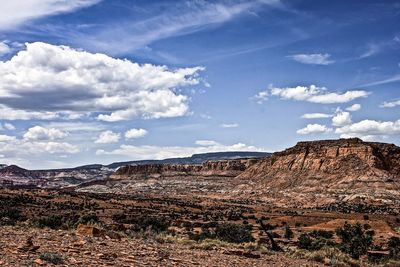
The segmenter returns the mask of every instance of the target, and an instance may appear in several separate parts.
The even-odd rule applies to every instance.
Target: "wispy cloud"
[[[385,84],[400,81],[400,74],[396,74],[388,78],[379,80],[377,81],[366,83],[359,86],[367,87],[372,86]]]
[[[369,43],[371,44],[368,44],[366,51],[360,55],[359,59],[370,57],[377,54],[383,50],[384,44],[373,43]]]
[[[306,119],[312,119],[329,118],[334,116],[332,114],[318,113],[306,113],[301,116],[301,118]]]
[[[258,92],[258,93],[251,98],[251,99],[255,100],[257,104],[262,104],[266,101],[268,100],[268,94],[269,96],[268,88],[267,90]]]
[[[102,0],[70,0],[66,1],[54,0],[14,0],[10,1],[0,1],[0,30],[7,30],[12,29],[21,25],[28,21],[51,15],[70,12],[75,10],[93,5],[98,3]]]
[[[228,124],[221,124],[220,126],[223,128],[235,128],[239,127],[239,124],[235,123],[232,123]]]
[[[364,51],[358,58],[358,59],[362,59],[377,55],[378,54],[382,53],[388,50],[397,49],[399,48],[400,40],[400,36],[396,35],[391,39],[389,39],[378,42],[372,42],[368,43]]]
[[[237,3],[228,2],[218,3],[199,0],[172,5],[161,15],[156,16],[139,21],[134,21],[130,20],[109,25],[99,29],[92,35],[71,33],[76,40],[77,44],[88,49],[105,52],[112,54],[121,54],[136,50],[154,42],[171,37],[193,33],[231,20],[245,13],[250,14],[260,7],[265,5],[278,7],[282,6],[279,0],[258,0],[235,2]]]
[[[326,65],[333,64],[335,61],[331,59],[331,55],[326,53],[324,54],[298,54],[287,56],[289,58],[293,60],[304,64],[319,65]]]

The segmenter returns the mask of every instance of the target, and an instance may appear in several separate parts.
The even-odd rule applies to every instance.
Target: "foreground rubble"
[[[225,266],[321,266],[317,263],[289,258],[281,253],[275,253],[259,254],[259,257],[250,257],[244,253],[239,253],[235,250],[223,248],[208,250],[194,248],[188,245],[158,242],[153,239],[133,238],[112,239],[108,237],[78,236],[75,231],[67,231],[9,226],[1,226],[0,231],[0,266],[52,266],[52,264],[42,259],[49,255],[57,255],[63,262],[57,266]]]

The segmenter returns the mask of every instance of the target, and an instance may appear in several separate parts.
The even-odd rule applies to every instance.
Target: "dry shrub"
[[[351,266],[361,266],[357,260],[352,259],[349,255],[344,253],[337,248],[329,247],[325,247],[317,251],[297,250],[292,253],[295,258],[299,258],[311,260],[319,262],[326,264],[330,266],[340,267]]]

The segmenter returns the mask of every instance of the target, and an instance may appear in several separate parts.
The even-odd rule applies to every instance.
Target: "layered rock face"
[[[112,177],[115,179],[124,179],[128,178],[135,179],[154,178],[165,177],[188,176],[220,176],[235,177],[244,171],[253,164],[257,163],[261,159],[239,159],[237,160],[229,160],[207,161],[200,165],[190,164],[159,164],[137,165],[129,165],[119,168]]]
[[[319,192],[336,189],[347,190],[359,189],[364,191],[373,190],[379,191],[386,190],[395,190],[398,194],[400,187],[400,148],[392,144],[365,142],[357,138],[307,142],[300,142],[295,146],[284,151],[276,153],[250,167],[236,178],[241,181],[250,183],[256,182],[263,188],[271,192],[290,190],[301,192]]]

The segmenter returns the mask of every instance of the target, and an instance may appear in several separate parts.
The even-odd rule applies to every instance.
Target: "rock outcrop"
[[[236,178],[242,185],[250,190],[256,190],[258,194],[274,195],[283,199],[296,198],[296,193],[305,200],[310,199],[316,200],[321,199],[325,201],[331,198],[345,200],[354,198],[371,199],[378,199],[385,201],[389,198],[393,199],[399,196],[400,190],[400,148],[392,144],[365,142],[356,138],[346,139],[305,142],[298,142],[294,147],[275,153],[270,157],[264,159],[248,168]],[[304,197],[308,194],[311,198]]]
[[[255,158],[251,159],[224,160],[214,161],[208,161],[201,164],[159,164],[137,165],[129,165],[119,168],[112,177],[115,179],[124,179],[128,178],[135,179],[156,178],[165,177],[192,176],[220,176],[235,177],[260,160]]]

